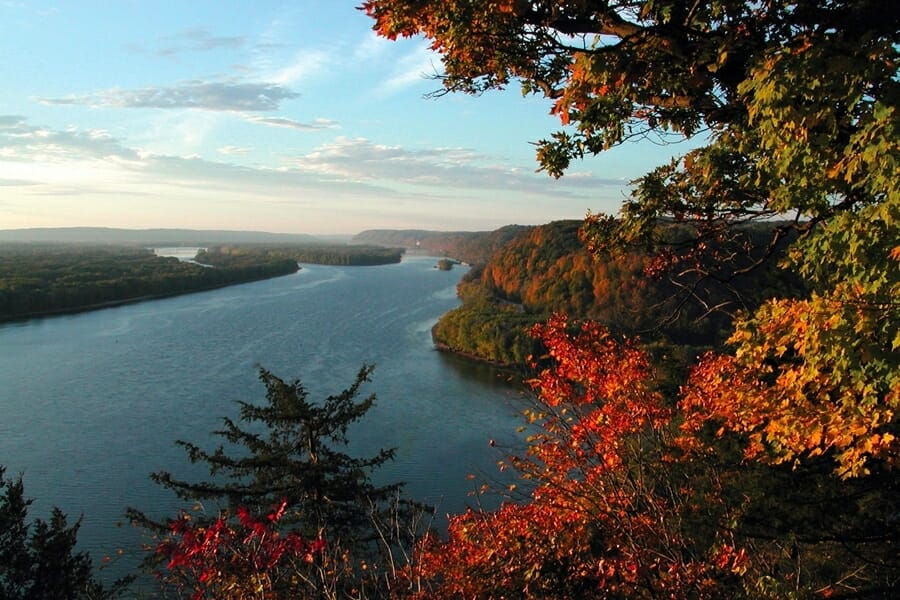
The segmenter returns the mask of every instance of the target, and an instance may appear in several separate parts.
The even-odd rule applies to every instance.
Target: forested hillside
[[[554,312],[565,313],[576,319],[595,319],[618,333],[641,336],[648,340],[663,338],[679,344],[699,346],[713,345],[724,340],[734,312],[757,305],[767,298],[796,292],[797,278],[769,264],[728,281],[714,278],[697,278],[688,286],[664,276],[651,276],[654,262],[650,254],[639,249],[608,256],[593,256],[579,238],[581,221],[560,221],[524,231],[492,256],[484,267],[470,272],[458,288],[464,305],[441,318],[434,330],[435,341],[443,347],[502,364],[525,364],[528,355],[540,351],[525,331],[529,326],[546,319]],[[670,224],[661,224],[671,239],[676,242],[677,228]],[[747,229],[746,235],[764,235],[765,227],[758,232]]]

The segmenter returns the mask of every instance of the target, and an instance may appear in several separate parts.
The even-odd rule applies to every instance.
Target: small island
[[[447,258],[441,258],[434,267],[443,271],[448,271],[452,269],[454,265],[459,264],[458,262]]]

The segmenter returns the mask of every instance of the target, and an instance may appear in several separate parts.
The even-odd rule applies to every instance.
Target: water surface
[[[54,504],[73,517],[84,515],[80,541],[97,562],[121,548],[126,551],[119,567],[135,561],[141,536],[127,525],[116,527],[127,505],[160,515],[174,515],[181,503],[146,477],[151,471],[166,470],[193,480],[206,474],[201,467],[191,466],[174,441],[182,438],[211,448],[214,442],[208,435],[224,416],[237,416],[236,399],[263,402],[265,388],[258,382],[256,366],[262,365],[285,379],[301,378],[316,399],[347,388],[363,363],[376,364],[373,381],[362,391],[377,394],[377,404],[350,434],[357,452],[370,455],[382,447],[397,447],[397,458],[378,473],[380,482],[405,481],[410,496],[438,505],[441,513],[462,511],[474,484],[465,477],[471,473],[496,474],[497,453],[488,443],[492,438],[499,447],[517,443],[521,399],[517,390],[496,373],[433,350],[429,330],[440,315],[458,304],[454,288],[463,270],[439,271],[432,257],[410,257],[399,264],[374,267],[340,267],[305,265],[294,275],[210,291],[79,314],[0,325],[0,459],[9,477],[24,472],[26,493],[35,499],[34,514],[45,517]]]

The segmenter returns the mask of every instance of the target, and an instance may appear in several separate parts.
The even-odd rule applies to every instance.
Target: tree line
[[[397,263],[402,260],[403,248],[363,245],[258,245],[242,244],[240,245],[218,245],[203,249],[198,253],[196,260],[202,263],[222,267],[249,260],[272,259],[289,259],[296,262],[340,266],[372,266]]]
[[[181,294],[293,273],[297,270],[296,262],[278,258],[245,262],[222,269],[208,268],[171,257],[158,257],[151,249],[111,246],[9,244],[0,248],[0,320],[6,320],[82,310],[144,298]]]

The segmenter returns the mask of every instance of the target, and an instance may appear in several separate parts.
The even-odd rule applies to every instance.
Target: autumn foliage
[[[471,510],[452,519],[446,542],[432,536],[423,544],[414,576],[422,588],[414,597],[431,598],[569,597],[574,598],[639,597],[711,597],[725,593],[747,568],[750,558],[725,531],[696,536],[682,528],[684,512],[707,510],[696,505],[698,491],[673,479],[663,451],[671,434],[674,412],[655,388],[653,370],[647,355],[633,342],[617,339],[596,322],[585,322],[573,330],[566,317],[558,315],[533,329],[549,350],[552,366],[541,371],[531,383],[540,401],[531,418],[542,426],[529,440],[528,454],[509,458],[508,464],[521,475],[525,498],[507,501],[496,511]],[[713,493],[704,501],[718,503]]]
[[[900,375],[884,356],[890,345],[875,338],[860,338],[857,327],[864,317],[859,308],[828,298],[816,296],[808,300],[784,300],[768,302],[753,318],[740,322],[730,341],[738,348],[734,354],[708,354],[696,365],[686,387],[682,405],[686,412],[683,445],[697,448],[695,433],[708,423],[718,423],[722,429],[746,435],[747,443],[743,454],[749,459],[780,463],[825,455],[832,456],[839,477],[858,477],[868,474],[872,463],[892,468],[900,458],[900,445],[896,436],[896,419],[900,405]]]
[[[236,519],[224,514],[209,522],[194,523],[189,514],[183,514],[171,523],[169,536],[156,547],[157,554],[165,560],[165,568],[157,573],[164,582],[180,590],[189,591],[193,600],[224,598],[239,600],[254,598],[295,598],[300,570],[296,568],[297,561],[312,562],[317,554],[324,548],[325,542],[320,539],[309,541],[302,539],[296,532],[279,532],[278,525],[288,503],[284,501],[264,517],[258,518],[245,508],[237,508]]]
[[[804,374],[819,372],[803,362],[804,328],[815,326],[823,316],[799,302],[771,302],[785,313],[772,312],[764,323],[739,323],[734,341],[740,349],[733,355],[707,353],[690,370],[680,392],[673,394],[659,368],[667,357],[652,359],[636,340],[622,339],[592,320],[576,324],[560,313],[531,331],[547,349],[538,375],[529,381],[536,394],[536,408],[528,413],[534,431],[525,454],[509,456],[502,464],[521,478],[502,492],[506,500],[495,510],[472,509],[451,519],[446,536],[428,535],[395,588],[414,598],[758,598],[854,596],[890,597],[898,570],[893,544],[896,537],[897,484],[890,474],[895,450],[889,422],[891,411],[880,403],[892,392],[867,387],[824,410],[801,393],[816,390],[824,398],[844,388],[839,362],[813,380],[803,380]],[[789,319],[794,331],[784,348],[739,342],[754,326],[763,330],[758,335],[774,344],[787,324],[777,319]],[[782,364],[773,359],[789,352],[800,358]],[[829,325],[838,329],[840,317],[831,311]]]

